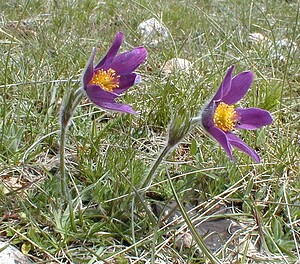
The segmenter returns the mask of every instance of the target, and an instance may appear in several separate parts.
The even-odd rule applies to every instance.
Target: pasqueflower
[[[240,73],[232,78],[232,73],[234,69],[234,64],[227,71],[224,79],[216,93],[211,100],[205,107],[198,118],[202,126],[208,134],[212,136],[223,148],[231,159],[233,161],[232,146],[244,152],[254,159],[256,162],[260,162],[260,158],[258,154],[236,135],[231,131],[238,129],[254,130],[271,123],[273,119],[268,111],[258,108],[237,108],[233,105],[245,96],[251,85],[253,80],[253,73],[250,71]]]
[[[91,55],[83,75],[83,87],[89,99],[95,104],[101,108],[120,112],[125,112],[133,114],[135,113],[131,106],[114,101],[119,95],[133,85],[139,82],[141,78],[138,74],[133,72],[145,61],[147,54],[145,47],[138,47],[123,53],[117,54],[120,47],[124,39],[124,33],[118,32],[109,50],[102,60],[95,66],[93,64],[96,51],[96,48],[93,48]]]

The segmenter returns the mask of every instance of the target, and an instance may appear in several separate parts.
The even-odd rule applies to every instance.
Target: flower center
[[[105,71],[101,69],[95,72],[93,79],[88,83],[91,84],[96,84],[100,86],[105,90],[111,92],[116,88],[119,88],[119,80],[120,76],[116,74],[114,70],[110,68],[106,71]]]
[[[233,105],[228,105],[221,101],[215,110],[214,117],[214,122],[217,127],[226,132],[229,131],[231,131],[235,126],[237,122],[237,114]]]

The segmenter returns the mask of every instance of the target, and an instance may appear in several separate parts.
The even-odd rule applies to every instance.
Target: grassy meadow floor
[[[176,247],[176,231],[185,230],[185,221],[179,221],[174,225],[163,227],[163,221],[152,222],[150,214],[134,204],[133,193],[164,145],[171,117],[183,111],[195,117],[220,84],[227,68],[232,64],[236,65],[235,73],[251,69],[256,75],[251,89],[239,105],[243,107],[259,107],[270,111],[274,119],[272,124],[256,131],[241,131],[241,137],[261,154],[262,162],[257,164],[244,154],[234,149],[235,164],[231,162],[219,145],[204,134],[199,126],[194,128],[171,153],[159,168],[146,197],[149,205],[173,203],[174,197],[166,176],[171,176],[176,193],[184,205],[197,208],[199,219],[203,220],[209,211],[221,205],[235,208],[229,217],[240,224],[239,241],[234,247],[227,246],[225,240],[223,248],[213,253],[223,263],[295,263],[300,257],[300,127],[300,25],[298,1],[260,0],[227,0],[195,1],[189,0],[151,1],[139,0],[133,1],[68,0],[64,1],[28,0],[12,0],[0,2],[0,178],[0,239],[10,242],[38,263],[209,263],[208,259],[200,253],[196,246]],[[130,88],[120,100],[131,105],[139,113],[135,115],[105,112],[91,104],[88,99],[81,100],[68,134],[66,157],[69,180],[68,185],[73,198],[74,216],[56,202],[59,191],[59,115],[62,99],[67,89],[80,87],[81,76],[92,48],[97,47],[97,60],[104,56],[118,30],[124,32],[126,39],[121,49],[124,51],[143,44],[148,50],[148,59],[137,71],[144,77],[141,83]],[[153,17],[157,18],[168,28],[169,37],[156,46],[144,43],[137,29],[139,23]],[[162,72],[165,62],[174,57],[185,58],[194,64],[188,73],[176,71],[168,75]],[[261,33],[264,38],[259,39],[252,33]]]

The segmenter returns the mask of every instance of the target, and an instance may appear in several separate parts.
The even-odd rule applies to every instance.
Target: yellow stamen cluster
[[[120,76],[116,74],[114,70],[110,68],[106,71],[105,71],[101,69],[97,71],[94,75],[93,79],[91,80],[89,84],[97,84],[103,88],[105,90],[111,92],[116,88],[119,88],[119,80]]]
[[[217,107],[214,114],[214,122],[217,127],[226,132],[229,131],[230,131],[236,126],[237,120],[237,114],[233,105],[228,105],[223,102],[221,102]]]

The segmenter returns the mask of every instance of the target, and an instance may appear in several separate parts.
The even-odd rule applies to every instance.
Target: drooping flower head
[[[237,108],[233,105],[245,96],[251,85],[253,80],[253,73],[250,71],[240,73],[232,78],[232,73],[234,69],[234,64],[227,71],[226,75],[217,92],[203,110],[200,117],[202,127],[221,145],[232,161],[233,160],[232,147],[234,147],[244,152],[254,159],[256,162],[260,162],[260,158],[256,152],[237,136],[231,132],[235,129],[239,129],[254,130],[271,123],[273,119],[268,111],[257,108],[246,108],[248,109]]]
[[[96,51],[96,48],[93,48],[91,55],[83,75],[83,87],[89,99],[95,104],[104,109],[135,114],[135,111],[128,105],[117,102],[115,100],[119,95],[133,85],[140,82],[141,76],[133,72],[145,61],[147,54],[145,47],[138,47],[126,52],[119,54],[117,54],[120,47],[124,39],[123,33],[119,32],[116,35],[112,45],[102,60],[95,66],[93,65]]]

